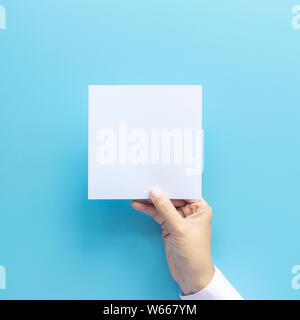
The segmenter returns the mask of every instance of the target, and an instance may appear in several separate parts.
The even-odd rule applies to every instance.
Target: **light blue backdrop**
[[[300,1],[247,0],[216,1],[180,0],[0,0],[7,10],[7,30],[0,30],[0,132],[1,136],[0,175],[0,262],[7,270],[7,290],[0,290],[0,299],[101,299],[105,298],[136,299],[178,299],[179,289],[170,277],[165,259],[159,227],[149,218],[133,211],[127,201],[87,201],[87,180],[88,84],[204,84],[204,125],[206,132],[204,196],[214,209],[213,242],[214,261],[245,298],[271,299],[275,298],[300,299],[300,291],[291,289],[292,267],[300,263],[299,216],[300,132],[300,79],[300,31],[291,28],[291,8]]]

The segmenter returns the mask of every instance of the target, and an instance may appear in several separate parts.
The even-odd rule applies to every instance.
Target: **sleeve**
[[[222,273],[216,266],[215,268],[215,273],[213,278],[207,286],[200,291],[194,294],[190,295],[186,295],[186,296],[181,293],[180,298],[183,300],[244,300],[241,296],[236,290],[229,282]]]

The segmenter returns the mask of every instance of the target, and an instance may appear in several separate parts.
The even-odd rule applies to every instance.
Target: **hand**
[[[161,225],[162,231],[162,235],[165,247],[167,259],[170,271],[174,279],[180,286],[184,295],[189,295],[197,292],[206,287],[213,277],[214,273],[214,268],[211,256],[211,229],[212,211],[208,204],[203,200],[169,200],[165,194],[157,188],[153,188],[150,192],[150,197],[153,202],[148,204],[133,200],[131,205],[135,209],[143,212],[151,216]]]

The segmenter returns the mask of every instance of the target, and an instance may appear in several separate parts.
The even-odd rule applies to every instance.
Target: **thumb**
[[[183,221],[183,219],[172,203],[168,198],[160,189],[156,188],[152,188],[149,194],[152,201],[154,205],[158,211],[167,223],[169,226],[171,230],[177,230],[180,225]]]

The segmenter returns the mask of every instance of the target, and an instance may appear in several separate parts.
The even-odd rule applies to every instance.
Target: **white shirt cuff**
[[[229,282],[217,267],[215,267],[215,273],[213,278],[210,282],[205,288],[198,292],[194,294],[190,295],[180,295],[181,300],[244,300],[241,296],[236,290]]]

